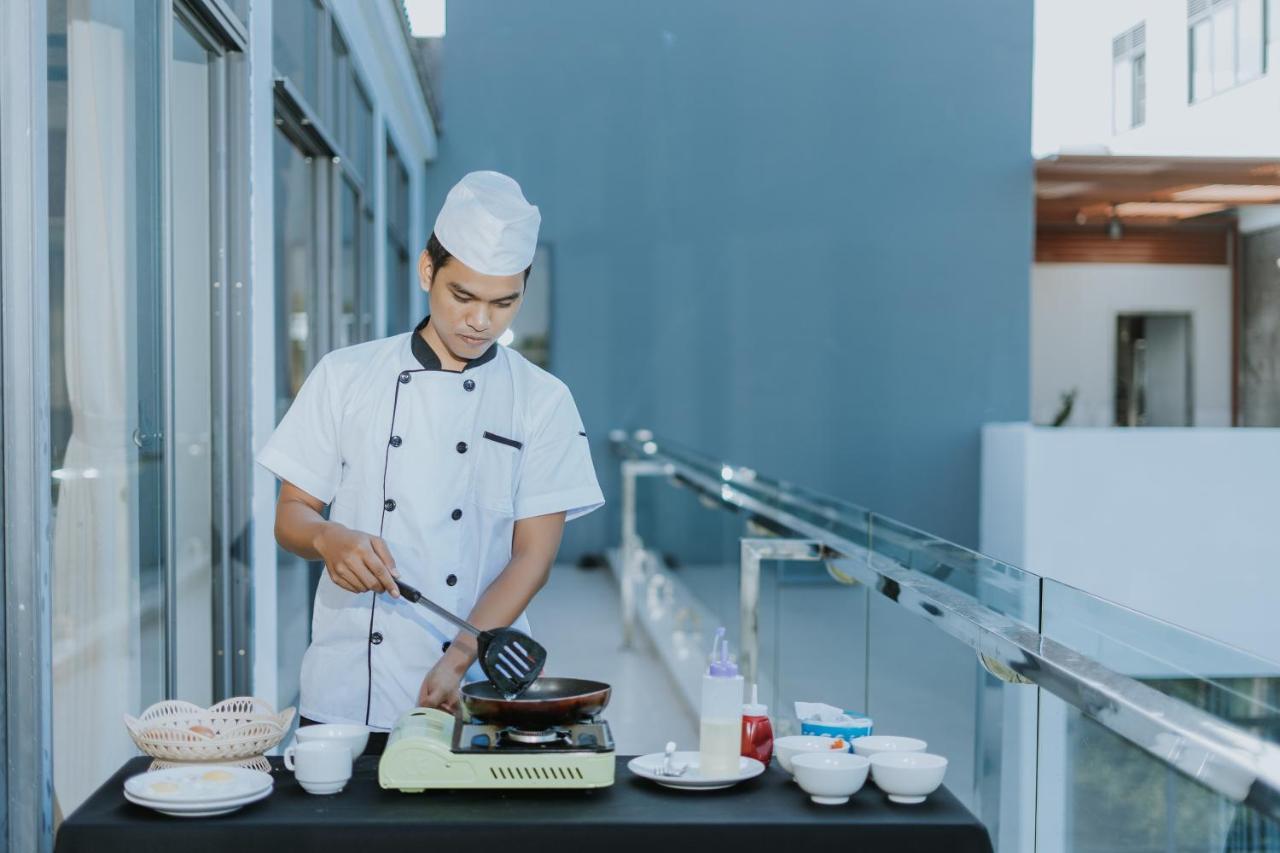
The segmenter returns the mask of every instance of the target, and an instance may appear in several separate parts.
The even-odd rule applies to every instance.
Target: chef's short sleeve
[[[341,458],[339,450],[340,396],[334,386],[334,370],[329,358],[325,356],[313,369],[278,426],[256,457],[256,461],[280,479],[290,483],[326,504],[332,502],[339,484],[341,473]]]
[[[587,514],[603,505],[604,499],[597,480],[585,431],[576,406],[568,390],[560,386],[556,399],[541,423],[536,425],[527,445],[515,496],[515,518],[520,519],[566,511],[566,522]]]

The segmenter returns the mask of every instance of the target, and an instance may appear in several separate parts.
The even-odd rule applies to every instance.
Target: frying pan
[[[597,716],[608,704],[611,694],[611,685],[592,680],[569,678],[540,677],[518,698],[506,699],[493,684],[487,681],[477,681],[466,684],[461,689],[461,701],[468,717],[476,721],[534,731],[557,725],[564,725]]]

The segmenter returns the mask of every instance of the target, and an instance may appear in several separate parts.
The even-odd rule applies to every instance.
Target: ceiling
[[[1056,155],[1035,161],[1037,224],[1102,225],[1116,219],[1131,225],[1167,225],[1222,220],[1226,212],[1243,205],[1280,204],[1280,160],[1233,158],[1151,157],[1105,155]]]

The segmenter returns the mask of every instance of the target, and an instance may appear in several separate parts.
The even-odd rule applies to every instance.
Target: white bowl
[[[297,741],[301,743],[312,741],[335,741],[345,743],[351,751],[353,761],[361,755],[366,747],[369,735],[369,730],[362,726],[351,724],[316,724],[305,726],[300,726],[295,733]]]
[[[828,737],[809,735],[792,735],[774,739],[774,753],[783,769],[789,773],[794,773],[792,761],[798,754],[814,752],[832,752],[833,739]]]
[[[872,776],[878,787],[886,793],[890,801],[906,804],[920,803],[941,784],[948,763],[946,757],[922,752],[883,752],[870,757]]]
[[[927,747],[926,741],[908,737],[886,736],[866,736],[855,738],[852,742],[854,753],[869,758],[874,755],[886,752],[923,752]]]
[[[808,752],[795,755],[792,760],[796,781],[815,803],[826,805],[837,805],[846,803],[851,795],[859,790],[866,781],[870,763],[868,759],[842,751],[829,750],[825,752]]]

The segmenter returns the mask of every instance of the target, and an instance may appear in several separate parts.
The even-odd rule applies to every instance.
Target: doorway
[[[1191,426],[1193,409],[1191,317],[1189,313],[1148,313],[1144,314],[1122,314],[1117,317],[1116,350],[1115,420],[1116,426],[1149,426],[1180,427]]]

